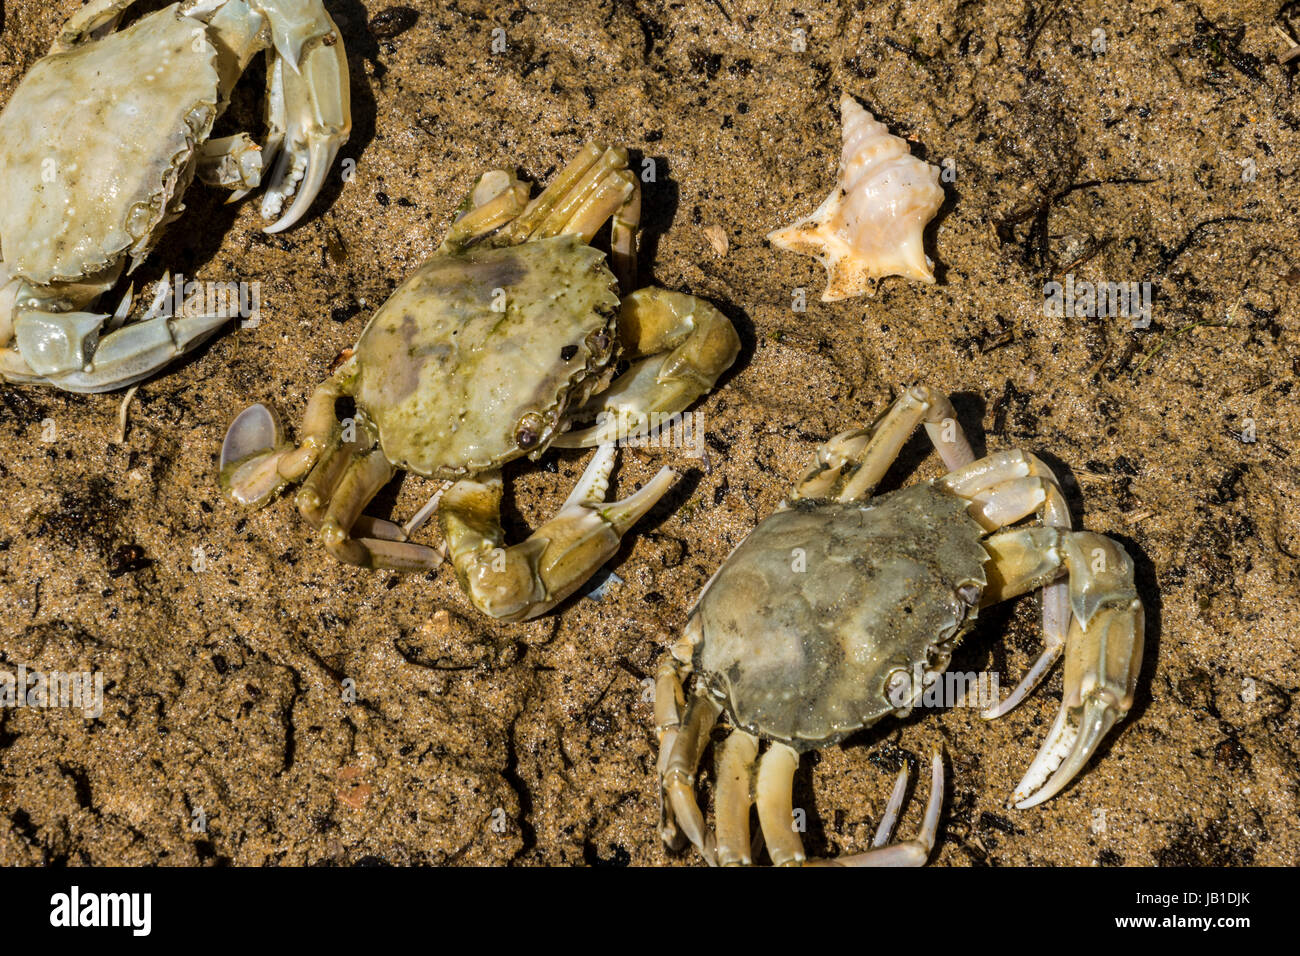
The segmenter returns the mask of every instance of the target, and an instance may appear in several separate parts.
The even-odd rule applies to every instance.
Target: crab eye
[[[562,361],[570,361],[575,357],[578,351],[578,347],[575,345],[567,345],[561,349],[560,354]]]
[[[530,449],[536,447],[544,430],[544,423],[540,416],[531,413],[518,420],[515,431],[515,443],[521,449]]]

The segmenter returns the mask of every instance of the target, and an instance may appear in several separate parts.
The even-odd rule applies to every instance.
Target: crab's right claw
[[[283,428],[275,411],[259,402],[247,408],[237,416],[228,429],[222,446],[220,458],[220,481],[224,493],[238,504],[248,507],[261,507],[288,483],[278,467],[285,456],[293,450],[293,445],[285,440]]]
[[[1059,793],[1083,768],[1111,728],[1126,715],[1131,706],[1141,666],[1144,640],[1144,613],[1134,585],[1132,560],[1117,543],[1097,533],[1073,533],[1063,543],[1070,572],[1070,601],[1074,616],[1065,647],[1064,693],[1061,710],[1044,743],[1008,802],[1020,810],[1032,807]]]
[[[268,121],[270,128],[265,155],[267,165],[279,154],[260,208],[265,218],[279,217],[263,231],[274,234],[290,228],[303,217],[318,193],[340,147],[346,143],[351,129],[349,75],[346,56],[337,27],[329,20],[331,30],[318,40],[308,44],[305,55],[291,44],[277,44],[277,54],[270,69],[268,96]],[[287,209],[282,208],[290,198],[294,199]]]

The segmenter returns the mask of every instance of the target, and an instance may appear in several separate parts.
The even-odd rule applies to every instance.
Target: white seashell
[[[923,230],[945,199],[939,180],[939,169],[910,154],[906,141],[893,135],[847,93],[840,98],[843,146],[837,186],[817,210],[803,220],[767,235],[775,247],[816,257],[826,268],[830,279],[821,300],[834,301],[874,291],[875,279],[896,275],[933,284],[932,263],[923,251]]]

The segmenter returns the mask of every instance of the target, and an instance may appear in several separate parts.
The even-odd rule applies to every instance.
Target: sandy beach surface
[[[947,0],[801,5],[782,0],[327,3],[342,29],[351,71],[354,132],[309,219],[284,235],[263,235],[256,200],[227,205],[220,191],[194,185],[184,215],[133,278],[146,290],[169,268],[199,281],[259,283],[260,322],[227,331],[137,392],[124,441],[118,435],[119,394],[79,396],[39,387],[0,385],[0,670],[94,670],[103,676],[103,712],[0,708],[0,863],[698,865],[698,856],[668,854],[659,842],[651,679],[701,586],[757,521],[775,508],[819,441],[871,418],[904,386],[920,381],[950,394],[978,449],[1028,448],[1059,470],[1076,525],[1116,536],[1134,556],[1148,639],[1135,707],[1072,787],[1039,809],[1009,811],[1004,802],[1053,721],[1062,692],[1059,668],[1028,702],[996,722],[962,706],[884,721],[805,761],[795,784],[810,854],[866,849],[899,767],[946,745],[950,786],[933,861],[937,865],[1204,865],[1300,863],[1297,684],[1300,667],[1300,427],[1296,183],[1300,130],[1296,65],[1279,62],[1300,37],[1300,9],[1277,0],[1065,3]],[[448,568],[410,576],[345,567],[326,554],[287,498],[245,514],[222,498],[215,478],[221,438],[235,411],[257,399],[275,404],[295,429],[307,397],[397,284],[433,252],[478,173],[506,164],[543,183],[588,140],[600,138],[647,160],[642,279],[707,298],[735,322],[745,344],[736,366],[698,407],[705,448],[624,449],[613,489],[625,495],[669,463],[684,477],[626,541],[599,598],[578,597],[529,624],[495,624],[471,608]],[[810,212],[835,185],[841,91],[852,94],[927,160],[950,169],[944,206],[925,234],[937,284],[884,280],[873,297],[822,304],[825,273],[813,260],[770,249],[763,235]],[[1038,602],[1028,597],[985,612],[951,665],[1013,685],[1038,653]],[[588,458],[553,450],[507,468],[506,526],[517,541],[559,507]],[[0,34],[1,104],[79,2],[9,0]],[[1044,284],[1073,281],[1151,283],[1151,321],[1044,314]],[[386,488],[370,511],[405,520],[437,486],[409,476]],[[260,79],[247,77],[220,129],[260,128]],[[887,480],[889,487],[940,473],[919,437]],[[919,825],[925,784],[908,799],[902,833]]]

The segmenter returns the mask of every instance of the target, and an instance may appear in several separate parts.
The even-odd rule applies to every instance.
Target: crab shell
[[[207,40],[205,24],[168,8],[147,16],[124,30],[38,61],[20,83],[0,117],[0,177],[7,191],[0,209],[0,256],[11,272],[42,286],[90,277],[109,269],[127,253],[140,262],[151,250],[163,226],[181,211],[180,198],[193,176],[195,148],[207,139],[218,112],[219,84],[214,46]]]
[[[982,528],[966,513],[967,502],[928,483],[862,502],[801,501],[768,517],[739,545],[705,589],[693,611],[688,630],[697,629],[694,667],[738,727],[803,751],[829,745],[891,713],[905,711],[924,690],[914,682],[905,701],[898,701],[896,672],[912,677],[918,664],[929,674],[943,671],[959,639],[974,622],[986,578]]]
[[[377,429],[382,450],[392,464],[428,477],[455,479],[494,468],[525,454],[540,455],[561,429],[566,411],[606,384],[616,341],[619,304],[615,278],[604,263],[605,255],[575,237],[567,235],[510,246],[436,255],[404,282],[372,318],[356,345],[352,360],[357,370],[349,386],[360,412]]]

